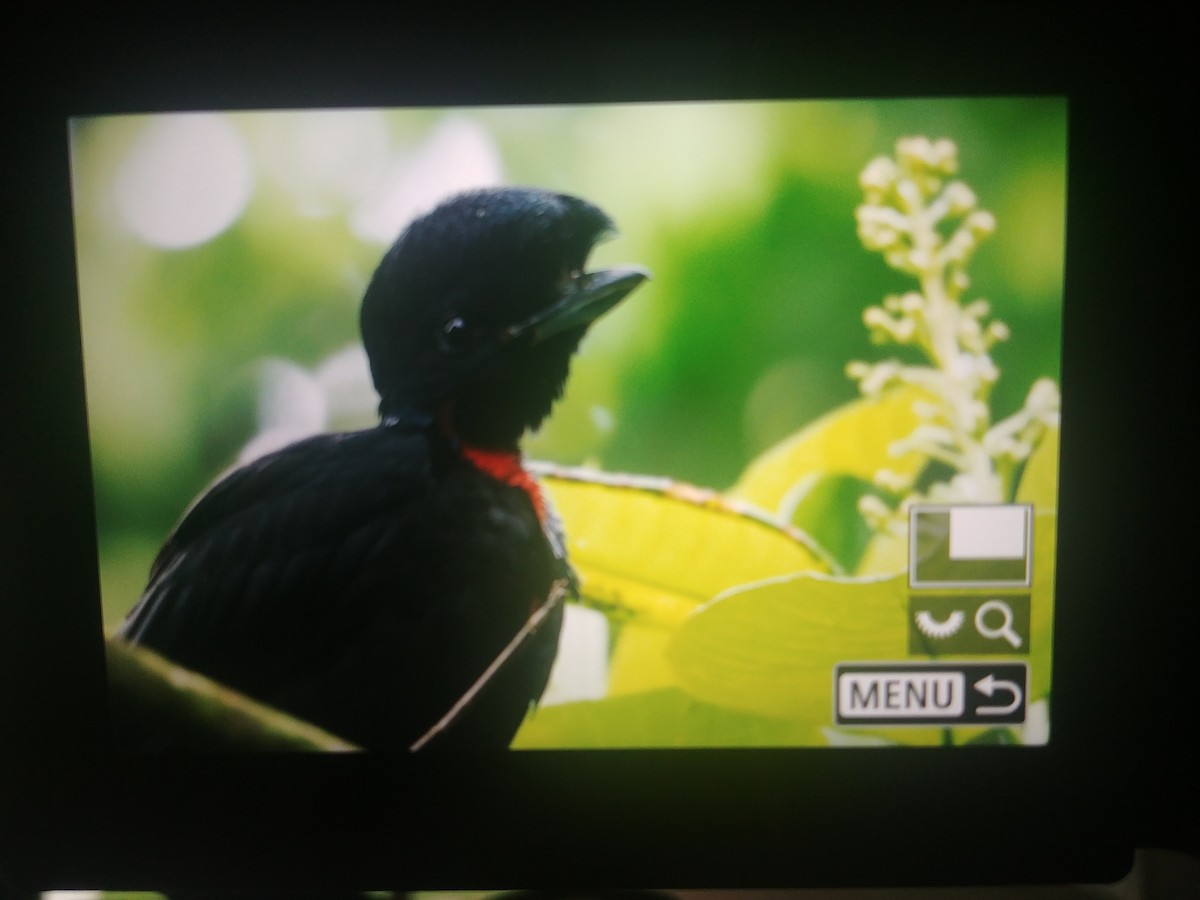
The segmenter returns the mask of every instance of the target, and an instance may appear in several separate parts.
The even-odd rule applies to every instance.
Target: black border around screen
[[[1148,530],[1156,512],[1180,501],[1169,473],[1180,464],[1170,393],[1188,390],[1169,266],[1167,201],[1144,188],[1165,183],[1173,130],[1143,107],[1171,85],[1171,55],[1144,50],[1134,29],[1077,30],[1077,23],[951,22],[924,31],[864,20],[836,33],[823,21],[766,23],[741,33],[645,26],[582,32],[565,24],[526,29],[515,24],[469,39],[450,28],[386,33],[359,22],[346,40],[245,23],[84,28],[37,42],[44,65],[12,81],[17,204],[16,283],[3,311],[4,477],[0,623],[0,894],[5,887],[335,886],[433,888],[774,887],[1111,880],[1127,870],[1133,847],[1194,842],[1189,763],[1174,742],[1173,645],[1181,624],[1164,615],[1189,584],[1177,568],[1153,569],[1156,558],[1190,559],[1182,534]],[[624,100],[984,94],[1065,93],[1070,103],[1063,437],[1052,738],[1042,748],[542,752],[443,761],[387,757],[131,757],[106,752],[103,659],[74,271],[66,120],[73,115],[156,110]]]

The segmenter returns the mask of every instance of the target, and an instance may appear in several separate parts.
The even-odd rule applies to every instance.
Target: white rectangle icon
[[[870,719],[941,719],[957,719],[965,712],[965,675],[960,671],[922,672],[898,671],[840,672],[838,680],[838,716],[845,720]]]
[[[1027,550],[1027,533],[1028,507],[1019,505],[1007,506],[960,506],[949,509],[949,559],[954,560],[1009,560],[1025,558]]]

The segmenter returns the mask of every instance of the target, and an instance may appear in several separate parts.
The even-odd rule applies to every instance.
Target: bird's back
[[[118,636],[158,651],[174,661],[364,747],[404,749],[427,732],[474,683],[568,571],[565,561],[557,557],[526,491],[488,475],[437,434],[397,425],[306,440],[238,469],[218,482],[188,510],[154,562],[148,587]],[[438,741],[450,746],[506,746],[532,702],[541,695],[555,654],[561,613],[556,613],[503,667],[481,695]]]

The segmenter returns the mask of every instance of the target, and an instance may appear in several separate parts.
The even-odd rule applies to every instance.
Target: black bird
[[[148,586],[117,635],[365,748],[505,747],[544,688],[556,653],[562,612],[548,597],[575,589],[558,522],[521,462],[519,439],[542,422],[563,390],[572,356],[590,324],[649,277],[638,267],[583,273],[591,247],[614,230],[603,211],[576,197],[523,188],[497,188],[459,194],[412,223],[383,257],[363,297],[360,322],[382,420],[371,430],[317,436],[292,445],[227,474],[195,501],[172,532],[152,566]],[[544,619],[493,672],[489,670],[539,609]]]

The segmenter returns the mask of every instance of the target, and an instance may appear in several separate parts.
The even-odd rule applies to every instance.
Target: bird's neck
[[[426,409],[419,405],[400,405],[394,406],[384,403],[380,404],[380,424],[385,427],[395,427],[431,433],[455,446],[462,444],[485,448],[490,452],[519,454],[519,440],[528,427],[519,423],[515,425],[503,420],[474,422],[470,418],[464,423],[453,400],[447,400],[432,409]]]
[[[497,450],[462,444],[460,448],[461,455],[481,472],[505,484],[523,490],[529,498],[539,521],[544,525],[547,517],[547,508],[545,499],[537,482],[524,467],[520,451],[516,449]]]
[[[547,518],[547,504],[537,482],[524,467],[522,454],[516,441],[498,443],[474,441],[458,433],[451,405],[447,404],[434,416],[410,411],[388,414],[383,417],[383,426],[409,426],[439,432],[462,458],[469,462],[479,471],[500,482],[523,490],[529,498],[540,522],[545,525]]]
[[[529,498],[540,523],[544,526],[547,520],[547,508],[545,499],[537,482],[524,467],[522,455],[516,440],[495,442],[477,440],[460,432],[456,427],[452,406],[448,403],[442,410],[439,420],[442,430],[458,448],[459,454],[481,472],[502,483],[523,490]]]

